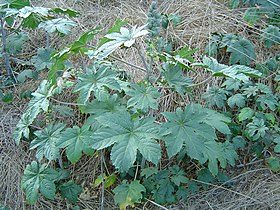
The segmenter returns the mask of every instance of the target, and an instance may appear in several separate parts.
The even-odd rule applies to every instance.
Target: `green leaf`
[[[229,98],[228,99],[228,104],[230,108],[232,108],[236,105],[239,108],[243,108],[245,105],[245,100],[244,96],[243,96],[240,94],[236,94],[234,95]]]
[[[73,42],[73,43],[59,51],[53,55],[53,58],[57,59],[62,58],[60,59],[65,59],[69,57],[73,54],[77,54],[85,51],[84,49],[89,41],[93,39],[93,37],[101,30],[97,27],[94,28],[86,32],[82,35],[81,35],[79,39]]]
[[[187,106],[184,111],[178,108],[175,113],[169,112],[162,113],[167,118],[168,122],[163,125],[163,131],[166,135],[164,138],[166,144],[168,156],[170,157],[177,154],[181,150],[184,144],[186,148],[186,154],[190,157],[197,160],[203,165],[209,159],[209,169],[215,176],[218,172],[217,159],[224,165],[228,162],[232,163],[230,159],[225,159],[225,152],[229,152],[229,150],[224,151],[223,144],[216,142],[217,138],[215,131],[215,126],[223,124],[225,128],[226,126],[224,123],[225,118],[220,115],[215,115],[215,112],[201,107],[201,105],[193,104],[194,105]],[[232,158],[235,159],[236,155],[231,151]],[[221,129],[225,131],[227,130]]]
[[[234,42],[233,44],[227,47],[227,52],[231,53],[230,55],[230,59],[229,63],[231,64],[235,64],[239,63],[241,65],[248,65],[252,62],[251,61],[256,59],[255,47],[254,46],[248,39],[243,38],[239,40]]]
[[[213,58],[211,58],[204,56],[203,59],[203,64],[207,65],[207,70],[211,71],[214,77],[215,76],[226,76],[231,78],[234,79],[240,80],[245,82],[245,83],[249,82],[249,76],[261,77],[262,75],[262,73],[252,68],[242,65],[238,65],[228,66],[223,64],[219,64],[217,60]]]
[[[62,184],[59,188],[59,190],[61,194],[62,198],[67,199],[67,201],[73,204],[75,204],[77,201],[78,197],[82,192],[83,191],[81,186],[77,185],[73,180],[70,180],[69,182]]]
[[[140,119],[139,118],[131,119],[133,117],[127,112],[122,112],[110,114],[112,113],[105,114],[96,118],[99,123],[105,127],[98,129],[92,137],[91,143],[93,148],[98,150],[114,145],[111,152],[111,159],[116,168],[118,168],[121,172],[125,171],[126,173],[134,163],[136,159],[137,151],[141,153],[145,159],[154,163],[157,164],[161,156],[161,150],[159,145],[155,139],[159,139],[158,129],[158,125],[154,123],[154,119],[149,117]]]
[[[234,45],[235,42],[240,40],[240,37],[238,35],[230,33],[225,33],[227,34],[222,34],[221,46],[220,44],[219,48],[229,47],[228,46]]]
[[[172,175],[171,176],[171,180],[175,185],[179,187],[181,184],[185,184],[189,182],[189,180],[186,176],[186,174],[183,169],[178,166],[179,165],[174,165],[173,167],[169,168]]]
[[[100,101],[96,100],[86,104],[83,111],[86,113],[94,114],[95,118],[96,117],[100,116],[106,113],[114,113],[121,112],[126,110],[126,108],[121,100],[118,96],[119,95],[113,94],[115,95],[109,95]]]
[[[255,111],[252,109],[248,107],[244,107],[246,108],[241,109],[239,114],[238,116],[238,120],[241,121],[248,120],[252,119],[252,118],[254,115]]]
[[[157,110],[158,108],[158,104],[157,100],[158,100],[161,94],[159,93],[157,88],[151,86],[147,86],[146,88],[145,84],[142,83],[138,85],[131,85],[131,89],[127,93],[128,96],[130,96],[132,97],[128,100],[127,105],[128,108],[133,107],[135,111],[136,110],[138,109],[144,112],[147,112],[149,108],[151,108]]]
[[[28,203],[33,204],[37,201],[40,191],[46,198],[50,199],[54,199],[54,197],[56,190],[55,186],[54,181],[56,181],[58,177],[58,172],[53,169],[49,168],[47,168],[46,164],[40,165],[37,162],[33,161],[29,166],[28,164],[25,170],[24,169],[24,174],[21,181],[21,185],[26,194],[26,198]]]
[[[230,4],[229,2],[230,6],[231,9],[236,9],[239,5],[240,4],[240,0],[230,0]]]
[[[113,32],[106,35],[104,36],[110,40],[111,41],[106,42],[99,47],[90,57],[94,57],[98,59],[103,59],[107,57],[112,53],[118,48],[121,46],[127,47],[131,47],[135,42],[138,37],[146,35],[149,33],[148,31],[143,29],[147,26],[145,25],[138,28],[135,26],[130,30],[124,27],[121,27],[119,32]]]
[[[50,85],[47,80],[43,80],[37,90],[33,93],[32,92],[33,97],[30,101],[28,105],[27,109],[23,115],[22,116],[13,133],[13,137],[17,145],[18,143],[19,145],[20,140],[23,136],[29,139],[29,127],[33,122],[37,116],[41,111],[45,111],[46,112],[48,110],[49,102],[48,98],[52,96],[53,92],[54,86],[50,86]]]
[[[78,75],[78,82],[76,86],[75,87],[74,92],[80,91],[78,99],[78,103],[80,103],[85,104],[88,100],[92,92],[94,91],[95,96],[98,100],[99,99],[105,90],[105,87],[109,88],[113,90],[121,90],[120,85],[117,78],[117,74],[116,72],[112,70],[112,66],[105,64],[101,64],[95,63],[94,65],[88,68],[87,69],[85,73],[82,73]]]
[[[184,77],[181,66],[175,65],[175,66],[168,64],[164,64],[163,67],[163,75],[168,84],[173,88],[183,97],[184,97],[184,95],[187,91],[187,87],[192,84],[192,82],[190,78]]]
[[[278,157],[270,157],[267,161],[267,163],[270,169],[274,172],[278,172],[280,169],[280,161]]]
[[[59,124],[51,124],[42,130],[38,131],[35,132],[36,138],[32,141],[30,145],[30,149],[34,149],[37,148],[36,155],[37,160],[40,161],[42,160],[44,155],[48,160],[55,160],[60,157],[59,149],[56,144],[57,141],[60,136],[62,130],[64,129],[65,125],[61,123],[57,123]]]
[[[53,63],[53,62],[50,55],[54,52],[54,49],[50,48],[38,48],[37,51],[37,55],[33,56],[31,60],[31,61],[35,67],[37,71],[44,70],[45,68],[50,69]]]
[[[23,32],[16,34],[12,34],[7,37],[7,49],[8,53],[12,54],[16,54],[20,52],[21,52],[23,45],[28,39],[28,37],[27,33]]]
[[[90,143],[91,145],[91,141],[90,139],[92,135],[92,131],[88,130],[88,126],[85,126],[81,128],[77,127],[79,126],[75,126],[72,128],[68,128],[61,134],[59,139],[57,140],[57,144],[58,148],[66,148],[66,152],[67,158],[72,162],[70,163],[75,163],[81,158],[82,154],[82,152],[89,155],[93,155],[93,151],[91,148]]]
[[[260,11],[259,9],[255,7],[256,8],[248,8],[245,12],[243,19],[252,26],[257,23],[260,19],[261,18]]]
[[[274,151],[278,153],[280,153],[280,137],[277,138],[272,141],[277,144],[275,146],[274,148]]]
[[[17,77],[18,82],[23,83],[25,82],[26,78],[32,78],[30,79],[38,77],[37,76],[37,74],[33,71],[29,69],[28,69],[26,70],[25,70],[21,72],[20,73]]]
[[[264,29],[262,34],[261,35],[262,40],[263,38],[264,46],[268,48],[269,48],[273,46],[274,45],[280,45],[280,28],[276,26],[269,25],[269,26]]]
[[[2,96],[2,101],[6,103],[9,103],[13,101],[13,94],[11,93],[7,93]]]
[[[231,91],[231,90],[235,91],[239,90],[239,89],[241,85],[241,84],[240,80],[233,79],[231,78],[227,78],[226,80],[222,85],[222,87],[226,87],[226,90]]]
[[[268,108],[272,110],[273,111],[275,110],[278,103],[276,97],[272,94],[266,94],[264,95],[259,95],[256,101],[259,104],[263,111],[268,109]]]
[[[175,189],[170,179],[166,178],[163,178],[158,181],[158,186],[153,192],[153,197],[155,201],[156,202],[161,204],[168,203],[173,203],[176,201],[175,194],[174,196]]]
[[[242,136],[237,136],[233,138],[232,141],[233,145],[235,149],[236,151],[236,149],[245,148],[246,144],[246,142]]]
[[[253,121],[247,125],[247,127],[248,135],[253,139],[251,140],[255,141],[265,136],[267,130],[269,130],[265,125],[265,123],[263,119],[258,119],[260,118],[253,117]]]
[[[142,192],[146,192],[146,190],[144,186],[138,181],[137,180],[133,181],[129,184],[126,180],[124,180],[121,185],[118,186],[113,190],[114,194],[114,199],[115,203],[119,205],[121,210],[125,210],[127,208],[126,207],[130,206],[134,207],[134,204],[137,203],[141,203],[142,196],[143,198]]]
[[[209,170],[204,168],[204,169],[199,170],[197,173],[197,178],[198,180],[206,183],[210,183],[210,184],[215,182],[215,178],[211,173]],[[203,188],[207,190],[208,188],[209,190],[209,185],[205,184],[201,185],[203,186]]]
[[[212,107],[216,105],[219,109],[220,108],[224,107],[226,99],[227,99],[226,92],[223,88],[220,88],[216,86],[211,86],[208,91],[204,94],[203,93],[203,98],[206,99],[210,106]]]
[[[79,12],[69,9],[57,8],[53,8],[48,11],[60,14],[66,14],[70,17],[77,17],[79,14]]]
[[[117,179],[117,176],[115,174],[111,174],[113,175],[105,176],[104,174],[102,179],[102,175],[99,175],[96,179],[94,183],[94,187],[98,187],[102,182],[103,180],[104,182],[104,188],[106,189],[113,185]]]
[[[38,28],[42,28],[46,30],[48,33],[59,32],[63,34],[69,34],[71,31],[71,27],[77,26],[76,25],[76,23],[70,20],[69,20],[62,18],[58,18],[56,19],[48,20],[43,22],[39,24]]]
[[[146,176],[144,177],[148,178],[153,175],[157,173],[158,171],[159,170],[155,167],[150,167],[143,169],[141,172],[141,176]]]

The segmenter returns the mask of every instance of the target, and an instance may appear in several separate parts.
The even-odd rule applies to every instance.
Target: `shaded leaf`
[[[75,183],[73,180],[70,180],[69,182],[62,184],[59,188],[59,190],[61,194],[62,198],[67,199],[70,203],[75,204],[77,201],[78,197],[82,192],[82,187],[76,184]]]

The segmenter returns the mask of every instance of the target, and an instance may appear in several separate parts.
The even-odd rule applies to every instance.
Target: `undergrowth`
[[[95,180],[94,187],[101,186],[101,195],[103,199],[105,189],[113,190],[115,203],[122,209],[139,204],[146,199],[160,206],[184,200],[190,195],[208,187],[207,183],[223,183],[229,180],[225,169],[233,167],[242,154],[249,154],[248,159],[255,154],[259,158],[263,158],[273,171],[280,171],[280,162],[278,158],[280,140],[279,117],[280,106],[279,99],[279,54],[262,63],[258,62],[254,43],[247,38],[236,34],[214,33],[206,49],[206,54],[200,63],[191,56],[198,50],[183,46],[175,51],[167,33],[170,27],[175,27],[182,21],[180,16],[175,14],[161,14],[158,10],[156,1],[153,1],[148,12],[147,25],[128,27],[127,21],[118,19],[96,46],[92,46],[91,41],[103,28],[94,28],[81,35],[79,39],[59,50],[51,49],[48,43],[52,33],[59,33],[63,36],[67,35],[75,24],[72,20],[56,16],[67,14],[70,18],[79,14],[70,9],[34,7],[26,1],[9,1],[1,4],[1,26],[3,45],[2,49],[8,81],[12,83],[25,81],[26,77],[36,79],[38,72],[44,70],[48,71],[48,78],[42,81],[36,91],[29,95],[31,99],[12,136],[18,146],[23,141],[28,142],[31,150],[35,150],[36,159],[26,166],[22,179],[21,187],[25,193],[27,202],[32,205],[37,201],[40,195],[53,200],[57,194],[74,209],[80,209],[76,203],[83,190],[71,177],[69,166],[78,162],[86,155],[100,158],[101,175]],[[260,41],[267,48],[279,47],[279,19],[275,3],[230,1],[230,7],[235,8],[244,4],[252,7],[245,14],[244,18],[248,23],[262,27]],[[43,29],[46,34],[46,48],[38,48],[38,53],[26,64],[33,68],[16,73],[12,70],[11,59],[22,49],[22,44],[27,38],[24,32],[25,27]],[[123,62],[114,52],[121,50],[128,50],[134,48],[142,62],[142,66],[137,66],[132,62],[127,64],[145,74],[145,79],[135,84],[126,69],[119,69],[115,61]],[[213,77],[223,78],[222,86],[210,86],[203,96],[207,105],[203,106],[193,99],[192,90],[200,85],[209,81]],[[156,112],[159,108],[159,100],[171,93],[177,95],[182,102],[176,105],[174,112]],[[73,108],[83,116],[83,123],[71,126],[56,118],[57,112],[66,117],[73,116]],[[192,79],[186,76],[190,72],[195,74],[202,69],[209,70],[209,78],[198,84],[193,83]],[[67,91],[77,95],[76,101],[71,104],[54,99]],[[70,62],[73,56],[89,61],[78,67]],[[12,100],[12,93],[2,93],[2,100],[8,102]],[[168,157],[170,164],[164,167],[160,163],[163,156]],[[21,20],[18,31],[11,27],[16,20]],[[103,170],[108,163],[112,164],[114,171]],[[38,126],[37,120],[38,116],[43,116],[42,127]],[[267,16],[265,11],[275,11]],[[186,96],[190,97],[191,103],[186,101]],[[17,60],[22,66],[24,61]],[[142,40],[145,47],[140,46]],[[117,178],[122,182],[117,184]]]

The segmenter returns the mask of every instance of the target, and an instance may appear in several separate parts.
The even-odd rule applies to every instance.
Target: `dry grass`
[[[175,44],[175,49],[185,45],[199,49],[194,55],[197,61],[201,59],[202,52],[212,32],[232,32],[247,36],[259,38],[260,30],[256,28],[249,28],[242,19],[243,9],[231,11],[224,5],[223,1],[207,0],[197,0],[193,1],[183,0],[159,0],[159,9],[164,13],[175,13],[182,16],[183,22],[177,27],[170,30],[167,35]],[[187,201],[168,207],[168,209],[278,209],[280,202],[280,179],[279,174],[275,174],[259,165],[253,165],[249,168],[242,168],[243,172],[237,168],[231,168],[232,177],[231,185],[228,189],[222,186],[210,186],[210,189],[192,196]],[[0,203],[8,206],[12,209],[70,209],[61,198],[56,197],[54,201],[45,200],[42,198],[32,207],[25,205],[23,193],[20,188],[20,180],[25,166],[34,159],[34,153],[29,151],[27,145],[23,143],[18,148],[11,138],[12,131],[19,119],[21,114],[25,107],[25,102],[18,99],[18,103],[10,105],[0,103],[0,147]],[[118,17],[128,20],[129,25],[145,25],[146,13],[151,1],[136,1],[114,0],[110,1],[94,0],[67,1],[57,0],[50,1],[44,0],[33,0],[33,4],[48,7],[54,7],[74,8],[82,14],[76,19],[78,25],[67,39],[62,39],[58,36],[51,37],[51,46],[58,48],[75,40],[85,31],[99,25],[106,29],[113,25],[114,21]],[[76,182],[83,185],[85,191],[78,201],[78,205],[83,209],[99,209],[101,196],[100,189],[93,188],[91,184],[100,173],[100,161],[97,157],[86,158],[71,167],[71,171]],[[36,31],[29,44],[25,49],[22,58],[30,57],[36,53],[36,48],[45,46],[44,35],[40,31]],[[140,57],[134,49],[118,51],[117,56],[127,62],[143,67]],[[180,101],[176,95],[170,94],[160,99],[161,111],[172,111],[175,107],[180,105]],[[209,85],[221,84],[219,79],[212,79],[207,83],[193,90],[195,101],[201,100],[200,96]],[[134,68],[121,62],[117,62],[118,66],[129,72],[135,80],[145,76]],[[196,84],[210,77],[207,72],[201,70],[194,74],[188,75],[193,78]],[[113,203],[112,194],[108,189],[104,200],[105,209],[112,209],[116,208]],[[263,61],[272,54],[257,45],[258,60]],[[78,124],[82,121],[84,116],[77,113],[75,117],[66,120],[69,125]],[[60,101],[70,102],[73,98],[66,93],[56,99]],[[140,209],[158,209],[153,204],[147,201]],[[92,44],[96,44],[101,34],[94,39]],[[35,88],[37,84],[28,84],[28,88]],[[186,98],[187,102],[192,99]]]

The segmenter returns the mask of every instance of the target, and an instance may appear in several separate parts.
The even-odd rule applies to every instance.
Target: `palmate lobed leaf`
[[[145,84],[142,83],[138,85],[132,85],[130,91],[127,92],[127,95],[131,96],[127,103],[128,108],[133,107],[134,111],[138,109],[142,111],[147,112],[149,108],[156,109],[158,109],[158,104],[157,100],[159,99],[160,95],[157,88],[151,86],[147,86],[146,88]]]
[[[66,152],[67,158],[72,162],[70,163],[75,163],[81,158],[82,154],[82,152],[89,155],[93,155],[93,150],[90,145],[91,144],[90,140],[91,136],[94,132],[90,131],[88,126],[85,126],[81,128],[77,126],[72,127],[74,128],[67,128],[60,136],[57,140],[56,144],[58,148],[66,148]]]
[[[60,152],[59,154],[59,149],[57,146],[57,141],[60,137],[61,131],[64,129],[65,125],[61,123],[57,123],[59,124],[51,124],[42,130],[36,131],[35,134],[37,137],[33,140],[32,141],[30,145],[30,149],[34,149],[37,148],[36,154],[36,158],[40,161],[42,160],[44,155],[48,160],[55,160],[59,158]]]
[[[48,33],[59,32],[63,34],[69,34],[71,30],[71,26],[72,27],[76,26],[76,23],[73,21],[62,18],[58,18],[56,19],[48,20],[40,23],[38,27],[38,28],[42,28],[46,30]]]
[[[81,194],[83,190],[82,191],[82,187],[76,184],[75,183],[73,180],[71,180],[66,183],[65,183],[60,186],[59,185],[59,190],[61,194],[61,196],[65,199],[67,199],[69,203],[75,204],[77,202],[79,194]]]
[[[94,65],[86,69],[86,73],[79,74],[78,77],[78,82],[76,86],[75,87],[74,92],[76,92],[80,91],[79,95],[78,100],[79,103],[84,104],[88,101],[90,96],[93,91],[94,93],[96,98],[99,99],[105,90],[106,87],[111,89],[114,90],[121,90],[121,88],[117,78],[117,74],[116,72],[112,70],[112,66],[110,65],[100,63],[95,63]]]
[[[51,59],[51,55],[54,51],[54,49],[50,48],[38,48],[37,51],[37,55],[33,56],[31,60],[31,61],[35,67],[37,71],[39,71],[45,69],[45,68],[50,69],[53,63],[53,61]]]
[[[204,108],[197,104],[193,104],[185,107],[185,110],[177,109],[175,113],[169,112],[162,113],[167,118],[168,122],[163,125],[163,132],[165,135],[164,139],[166,144],[168,156],[170,157],[176,155],[183,147],[186,147],[187,155],[197,160],[203,165],[207,160],[209,169],[215,176],[218,172],[218,161],[220,162],[222,167],[225,167],[227,162],[234,165],[232,159],[237,159],[237,155],[233,147],[227,151],[223,149],[224,144],[216,142],[217,138],[215,131],[216,128],[221,132],[227,134],[231,133],[226,123],[229,122],[228,118],[212,110]],[[229,152],[229,156],[225,158],[225,152]]]
[[[135,202],[136,203],[140,203],[142,198],[143,197],[142,192],[146,192],[146,190],[144,186],[137,180],[130,183],[126,183],[128,182],[125,180],[124,180],[121,185],[117,186],[113,191],[115,195],[114,194],[114,199],[115,203],[119,205],[121,210],[125,210],[127,208],[126,207],[130,206],[134,207]]]
[[[32,163],[26,167],[25,171],[21,181],[21,186],[25,192],[26,194],[26,198],[29,204],[34,204],[37,200],[39,196],[39,192],[41,192],[45,197],[49,199],[53,199],[55,194],[56,190],[54,182],[58,180],[59,178],[59,174],[56,170],[49,168],[47,168],[46,164],[40,165],[35,161],[32,161]]]
[[[157,164],[161,156],[161,151],[160,147],[158,143],[155,139],[159,139],[160,137],[158,132],[159,130],[158,125],[154,123],[154,118],[149,117],[141,119],[132,119],[132,116],[127,112],[123,112],[119,113],[111,113],[105,114],[96,118],[99,123],[105,127],[98,129],[92,137],[91,143],[93,148],[99,150],[113,145],[111,153],[111,159],[115,167],[121,171],[128,171],[129,169],[134,163],[136,159],[137,151],[139,151],[147,160]]]

